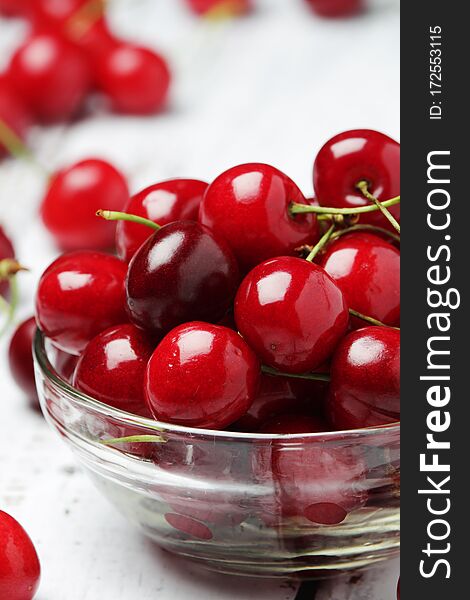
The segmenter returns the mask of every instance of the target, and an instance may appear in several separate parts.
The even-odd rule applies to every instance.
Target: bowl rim
[[[312,440],[316,439],[326,441],[338,438],[342,440],[372,437],[386,433],[391,435],[400,433],[400,421],[382,425],[356,429],[310,433],[282,434],[240,432],[227,430],[215,430],[184,426],[163,422],[133,414],[110,406],[78,390],[60,376],[51,363],[49,359],[45,344],[47,338],[40,329],[37,327],[33,340],[33,358],[43,375],[64,393],[73,397],[74,402],[87,409],[92,409],[104,416],[113,418],[129,425],[136,425],[159,432],[169,432],[189,435],[193,437],[209,437],[236,440],[267,440],[271,439],[280,440]]]

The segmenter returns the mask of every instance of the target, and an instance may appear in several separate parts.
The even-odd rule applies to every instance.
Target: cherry
[[[371,326],[355,331],[349,334],[342,340],[334,354],[331,366],[331,381],[327,412],[330,423],[338,430],[351,429],[380,425],[398,421],[400,417],[400,331],[392,328]]]
[[[364,464],[346,448],[328,446],[324,441],[306,437],[296,439],[296,443],[279,441],[273,442],[270,454],[265,446],[260,446],[254,454],[253,468],[258,479],[262,481],[273,476],[276,487],[280,506],[277,510],[285,517],[303,517],[312,522],[325,525],[333,525],[341,523],[350,511],[359,507],[365,502],[365,494],[358,484],[364,479]],[[287,414],[265,424],[261,429],[261,433],[288,434],[296,434],[317,432],[326,429],[325,425],[319,418]]]
[[[235,294],[239,278],[237,264],[228,247],[207,228],[196,222],[188,221],[178,221],[164,226],[152,235],[140,248],[131,260],[126,281],[128,310],[131,320],[137,325],[158,334],[167,332],[177,325],[192,320],[218,321],[225,313],[229,307]]]
[[[130,323],[113,327],[99,334],[91,340],[83,352],[76,367],[73,379],[73,384],[77,389],[102,402],[120,410],[150,418],[150,413],[144,398],[144,376],[148,361],[155,347],[155,343],[141,330]]]
[[[38,401],[35,381],[32,348],[33,341],[36,330],[36,322],[34,316],[30,318],[22,322],[16,329],[11,339],[8,354],[10,370],[14,380],[21,389],[30,400],[33,405],[37,407]]]
[[[379,236],[363,232],[348,234],[331,243],[320,261],[321,266],[325,269],[338,284],[345,296],[348,306],[358,312],[378,320],[390,326],[398,326],[400,318],[400,254],[399,250]],[[363,327],[365,323],[356,319],[353,323],[359,327]]]
[[[333,352],[338,342],[345,333],[349,322],[349,313],[342,291],[333,279],[319,266],[302,259],[291,257],[279,257],[267,261],[254,268],[244,279],[237,293],[235,303],[235,318],[239,331],[260,358],[264,364],[289,373],[301,373],[313,370],[321,365]]]
[[[168,334],[157,347],[148,364],[145,387],[147,402],[156,419],[181,425],[211,429],[222,429],[234,422],[246,412],[254,399],[259,381],[259,363],[255,355],[239,335],[230,329],[221,326],[198,322],[192,322],[177,327]]]
[[[16,51],[11,60],[9,71],[9,76],[13,84],[35,115],[42,121],[48,122],[68,119],[74,115],[81,105],[90,84],[90,74],[87,62],[79,49],[65,40],[53,34],[34,34]]]
[[[12,151],[11,142],[4,143],[9,132],[2,131],[5,125],[16,136],[23,142],[32,120],[30,113],[19,96],[5,77],[0,77],[0,157]]]
[[[252,8],[252,0],[186,0],[188,5],[196,14],[203,15],[211,12],[222,11],[232,15],[243,14],[249,12]]]
[[[56,346],[70,354],[80,354],[91,339],[108,327],[126,322],[125,299],[125,288],[126,264],[113,256],[91,251],[65,253],[54,261],[43,274],[39,283],[36,298],[36,316],[39,327]]]
[[[160,55],[148,49],[127,43],[121,42],[113,45],[108,51],[101,55],[95,64],[98,87],[109,97],[113,109],[118,112],[131,113],[143,115],[157,112],[163,108],[167,100],[170,81],[170,72],[166,62]]]
[[[289,210],[290,203],[309,204],[294,182],[283,173],[272,166],[255,163],[250,163],[234,167],[224,172],[209,186],[201,203],[199,217],[200,221],[226,240],[237,258],[241,267],[246,270],[269,258],[282,255],[292,255],[300,245],[314,243],[318,235],[317,218],[311,214],[291,216]]]
[[[38,588],[40,579],[40,563],[34,545],[23,527],[11,516],[0,510],[0,598],[7,600],[32,600]]]
[[[397,600],[400,600],[400,578],[399,578],[397,586]]]
[[[112,164],[100,159],[85,159],[60,170],[54,174],[41,206],[41,216],[46,227],[54,237],[58,245],[65,250],[75,250],[88,248],[97,250],[111,248],[114,243],[115,228],[95,216],[104,201],[111,210],[121,211],[129,200],[128,186],[124,177]]]
[[[367,182],[369,192],[381,202],[400,195],[400,146],[398,142],[379,132],[371,130],[350,130],[337,135],[329,140],[318,153],[314,166],[313,177],[316,196],[322,206],[341,208],[354,208],[371,203],[357,187],[360,182]],[[390,228],[389,221],[378,211],[360,215],[360,223],[368,223]],[[397,220],[400,215],[400,204],[388,208]]]
[[[347,17],[359,13],[364,9],[364,0],[307,0],[308,3],[317,15],[330,18]]]
[[[5,233],[3,229],[0,224],[0,261],[4,259],[14,258],[15,252],[12,244],[10,240]],[[0,281],[0,296],[8,296],[9,292],[9,286],[8,281]]]
[[[150,220],[160,225],[164,225],[177,220],[197,220],[200,202],[207,187],[206,182],[190,179],[174,179],[151,185],[133,196],[124,210],[128,213],[140,216]],[[151,230],[144,225],[126,221],[118,221],[116,233],[116,246],[119,256],[128,262],[143,243],[151,234]]]
[[[28,13],[29,7],[31,0],[0,0],[0,14],[8,17],[13,16],[15,17],[20,16],[24,16]]]

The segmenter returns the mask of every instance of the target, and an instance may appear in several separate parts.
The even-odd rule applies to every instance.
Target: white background
[[[308,195],[312,194],[311,172],[314,155],[327,139],[341,130],[362,127],[378,129],[398,139],[399,130],[399,0],[376,0],[367,15],[346,21],[321,21],[305,10],[302,0],[259,0],[257,13],[249,18],[213,25],[194,19],[177,0],[111,0],[109,13],[115,33],[163,51],[168,57],[175,75],[170,111],[152,118],[115,117],[102,110],[76,123],[33,130],[29,141],[38,160],[48,171],[85,156],[100,156],[111,160],[127,174],[132,192],[159,180],[172,177],[196,177],[210,181],[223,170],[238,163],[253,161],[273,163],[292,177]],[[38,600],[106,600],[149,599],[293,600],[297,587],[283,582],[241,580],[204,573],[154,547],[120,517],[81,474],[67,448],[49,431],[39,415],[32,413],[10,379],[4,356],[6,339],[0,343],[0,505],[19,519],[35,540],[44,570]],[[21,277],[22,302],[19,317],[29,316],[32,310],[32,297],[38,276],[57,252],[38,220],[37,209],[46,183],[39,170],[17,160],[0,163],[0,220],[14,240],[19,258],[32,270]],[[317,597],[321,600],[393,600],[398,568],[395,564],[355,585],[327,584]],[[0,19],[0,70],[25,34],[24,23]]]

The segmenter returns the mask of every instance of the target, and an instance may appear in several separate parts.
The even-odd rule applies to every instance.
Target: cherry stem
[[[0,338],[7,332],[10,326],[13,322],[15,318],[16,311],[19,301],[19,293],[16,276],[12,276],[9,278],[10,286],[10,304],[3,299],[2,305],[7,307],[7,315],[6,320],[3,326],[0,330]]]
[[[86,34],[99,19],[104,15],[106,0],[88,0],[68,19],[65,25],[66,31],[72,40],[77,41]]]
[[[312,262],[315,257],[323,248],[327,244],[333,233],[335,229],[335,223],[332,223],[329,228],[320,239],[317,243],[312,249],[306,258],[307,261]]]
[[[113,438],[104,440],[100,440],[100,443],[104,445],[109,445],[119,443],[165,443],[166,441],[163,437],[155,435],[137,435],[133,436],[127,436],[119,438]]]
[[[216,5],[211,9],[204,15],[207,20],[215,21],[222,20],[233,17],[240,13],[238,6],[238,2],[235,0],[226,0]]]
[[[0,280],[10,279],[14,275],[21,271],[28,271],[28,269],[20,264],[16,259],[7,258],[7,259],[0,260]]]
[[[290,205],[289,211],[290,210],[291,215],[311,213],[331,215],[347,215],[368,213],[380,210],[379,206],[374,204],[370,205],[352,208],[343,208],[325,207],[321,206],[300,204],[295,202]],[[381,207],[388,207],[400,203],[400,196],[378,203]]]
[[[369,192],[368,187],[368,181],[359,181],[356,186],[359,191],[363,194],[365,198],[374,203],[382,213],[388,220],[392,225],[399,234],[400,232],[400,225],[395,218],[385,206],[376,198]]]
[[[360,319],[372,325],[382,327],[389,327],[393,329],[400,329],[396,327],[391,327],[376,319],[372,317],[363,314],[350,308],[349,311],[350,315],[351,315]]]
[[[5,121],[0,118],[0,143],[6,148],[8,153],[12,156],[27,162],[38,170],[42,176],[50,177],[47,171],[36,159],[31,151],[13,129],[6,124]]]
[[[101,209],[96,212],[96,216],[100,217],[106,220],[113,221],[126,221],[144,225],[151,228],[155,230],[159,230],[161,226],[154,222],[148,219],[133,214],[115,211]]]
[[[366,224],[357,224],[346,228],[335,231],[331,236],[330,240],[332,241],[339,238],[343,235],[351,233],[358,231],[368,231],[380,234],[389,237],[399,243],[401,241],[400,236],[384,228],[372,225]]]
[[[330,375],[325,373],[315,373],[295,374],[282,372],[267,366],[262,365],[261,370],[264,374],[271,376],[285,377],[303,379],[330,382]]]

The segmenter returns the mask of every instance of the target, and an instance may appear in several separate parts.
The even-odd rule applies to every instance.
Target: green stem
[[[10,292],[11,296],[8,310],[6,320],[3,326],[0,330],[0,338],[7,332],[10,326],[14,321],[15,315],[19,300],[19,293],[16,276],[13,276],[9,278],[10,284]]]
[[[103,15],[105,11],[106,0],[88,0],[68,19],[65,25],[65,30],[68,35],[73,41],[77,41],[84,36]]]
[[[349,313],[353,316],[358,318],[372,325],[382,327],[389,327],[393,329],[400,329],[395,327],[391,327],[376,319],[372,317],[363,314],[350,308]]]
[[[365,198],[374,203],[375,206],[381,211],[384,216],[392,225],[399,234],[400,232],[400,225],[395,218],[387,208],[376,198],[370,193],[368,189],[368,185],[367,181],[360,181],[356,186],[359,191],[363,194]]]
[[[313,213],[320,214],[329,214],[334,215],[338,214],[343,215],[360,214],[378,211],[380,209],[376,204],[352,208],[339,208],[310,205],[295,203],[291,203],[290,208],[290,213],[294,215],[297,214]],[[387,207],[400,203],[400,196],[378,203],[382,206]]]
[[[131,214],[122,212],[105,210],[101,209],[96,212],[96,216],[103,218],[110,221],[127,221],[132,222],[137,224],[141,224],[151,228],[155,230],[159,230],[161,226],[146,218]]]
[[[28,269],[22,266],[19,262],[14,259],[8,259],[4,259],[0,261],[0,280],[9,279],[20,271],[27,271]]]
[[[387,236],[399,243],[400,241],[400,236],[384,228],[372,225],[366,224],[358,224],[346,228],[338,230],[333,233],[330,238],[331,241],[337,239],[343,235],[351,233],[358,231],[368,231],[379,234]]]
[[[322,249],[326,245],[334,231],[336,225],[333,223],[320,239],[317,243],[312,249],[309,254],[306,258],[307,261],[312,262],[315,257]]]
[[[104,440],[100,440],[100,443],[104,445],[110,445],[118,443],[165,443],[166,441],[163,437],[154,435],[137,435],[133,436],[127,436],[119,438],[113,438]]]
[[[268,375],[273,376],[285,377],[302,379],[322,381],[329,382],[330,378],[329,374],[323,373],[314,373],[296,374],[281,372],[268,366],[262,365],[261,370],[264,373]]]

